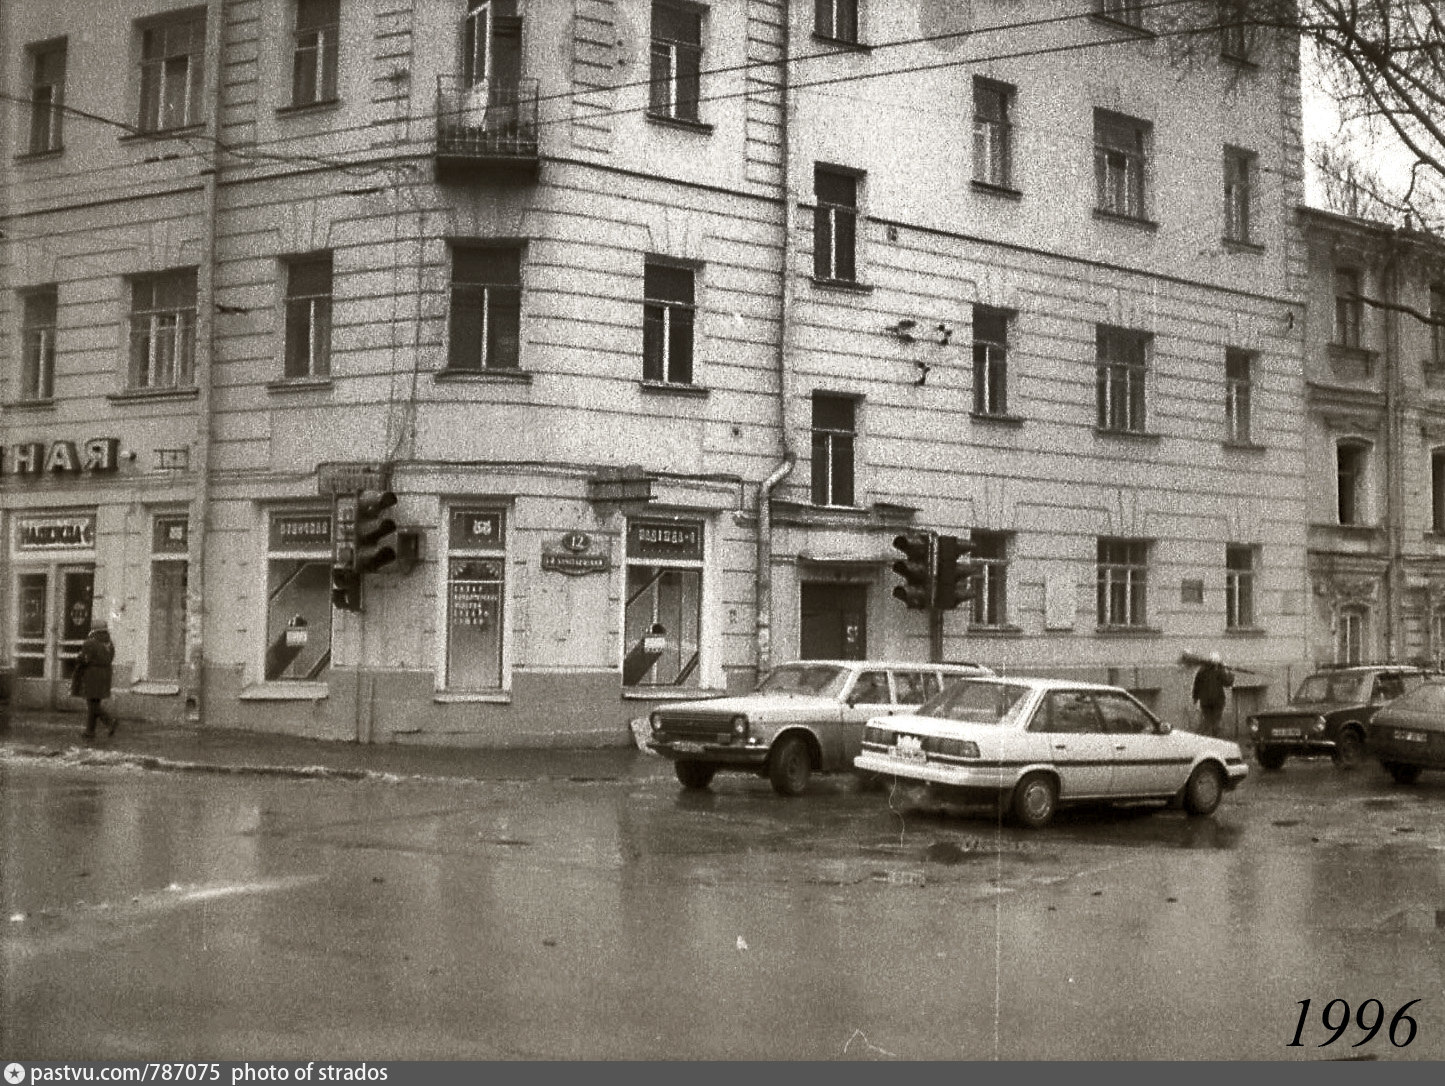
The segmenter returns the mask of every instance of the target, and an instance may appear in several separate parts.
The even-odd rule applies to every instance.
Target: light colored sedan
[[[948,787],[1005,805],[1020,823],[1035,828],[1048,824],[1060,804],[1088,801],[1177,800],[1191,815],[1212,815],[1225,792],[1235,789],[1249,770],[1237,743],[1178,730],[1163,722],[1124,689],[1105,685],[1044,679],[998,677],[959,680],[913,712],[869,720],[855,767],[867,773]]]

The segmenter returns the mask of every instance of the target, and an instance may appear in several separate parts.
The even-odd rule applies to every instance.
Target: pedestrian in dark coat
[[[1212,653],[1207,663],[1200,667],[1194,679],[1192,694],[1193,701],[1198,704],[1200,712],[1199,734],[1218,737],[1227,695],[1227,689],[1235,683],[1233,673],[1223,665],[1219,653]]]
[[[107,735],[114,735],[117,723],[114,716],[101,711],[101,702],[111,696],[112,666],[115,650],[105,621],[96,621],[81,646],[72,680],[72,693],[85,699],[87,704],[87,714],[84,734],[86,738],[94,738],[99,720],[104,720],[107,725]]]

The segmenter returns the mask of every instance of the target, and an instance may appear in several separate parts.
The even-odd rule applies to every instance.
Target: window
[[[1255,550],[1251,545],[1226,545],[1226,629],[1241,629],[1253,627],[1255,623],[1254,603],[1255,575]]]
[[[1343,441],[1337,444],[1337,520],[1340,525],[1355,525],[1364,523],[1365,515],[1364,504],[1365,476],[1368,452],[1368,445],[1353,441]]]
[[[461,247],[453,249],[453,259],[448,367],[454,370],[468,371],[517,369],[519,363],[521,292],[521,250],[517,247]]]
[[[1096,13],[1110,20],[1135,27],[1142,27],[1144,0],[1096,0]]]
[[[1335,297],[1333,341],[1336,345],[1351,348],[1360,348],[1361,342],[1362,307],[1360,274],[1356,269],[1339,268],[1334,271],[1334,287]]]
[[[700,77],[702,52],[702,10],[688,6],[655,2],[652,6],[652,23],[650,112],[655,116],[696,122],[699,118]]]
[[[1253,50],[1253,31],[1248,21],[1250,17],[1250,0],[1220,0],[1218,16],[1221,38],[1221,55],[1232,60],[1249,61]]]
[[[1225,367],[1225,409],[1227,442],[1238,444],[1250,444],[1252,440],[1251,430],[1252,386],[1252,355],[1247,351],[1231,348],[1226,350]]]
[[[443,686],[452,691],[496,690],[502,688],[503,632],[505,628],[505,581],[507,521],[505,509],[452,508],[448,517],[447,557],[446,650]]]
[[[54,284],[25,291],[21,295],[22,324],[21,335],[21,365],[19,395],[20,401],[43,401],[53,399],[58,301],[58,289]]]
[[[516,13],[516,0],[468,0],[467,12],[461,27],[463,85],[468,88],[487,88],[490,102],[504,102],[514,97],[521,70],[521,20]]]
[[[1256,156],[1251,152],[1238,148],[1226,147],[1224,153],[1225,240],[1242,244],[1251,244],[1251,219],[1252,181],[1256,167]]]
[[[1150,338],[1147,334],[1113,327],[1099,326],[1096,333],[1097,371],[1097,427],[1105,431],[1142,433],[1145,429],[1145,382]]]
[[[31,154],[42,154],[62,150],[64,91],[67,60],[67,47],[65,39],[30,46],[29,55],[31,68],[30,111],[30,125],[27,152]]]
[[[1011,314],[1007,311],[975,305],[973,312],[973,354],[974,412],[979,415],[1004,416],[1008,415],[1007,386],[1008,334]]]
[[[976,593],[970,603],[970,623],[977,626],[1002,626],[1008,623],[1007,598],[1007,554],[1008,534],[1000,532],[973,530],[971,536],[973,546],[969,559],[980,563],[981,572],[976,581]]]
[[[274,512],[270,517],[267,568],[268,587],[264,676],[267,681],[302,681],[323,679],[330,668],[332,608],[330,574],[333,553],[331,512],[327,510],[303,511]]]
[[[648,381],[690,385],[693,379],[695,276],[692,269],[649,262],[644,268],[644,379]]]
[[[705,527],[701,521],[665,518],[630,518],[627,527],[627,584],[624,626],[623,686],[700,686],[702,592]]]
[[[155,515],[153,522],[148,639],[148,661],[146,677],[154,681],[179,682],[185,665],[188,576],[188,517],[184,514]]]
[[[1012,113],[1015,88],[1010,85],[976,77],[974,83],[973,179],[979,183],[1007,189],[1012,189]]]
[[[1432,323],[1430,329],[1431,343],[1429,360],[1427,364],[1431,369],[1445,369],[1445,285],[1436,285],[1430,286],[1429,310]]]
[[[196,317],[196,275],[194,268],[136,277],[131,284],[130,347],[128,385],[130,389],[165,389],[191,387],[194,383],[194,364]]]
[[[292,87],[292,106],[304,106],[336,100],[339,41],[340,0],[296,0],[296,21],[294,35]]]
[[[858,175],[816,165],[815,171],[814,274],[817,279],[847,282],[856,282],[856,223],[858,211]]]
[[[284,376],[289,379],[320,378],[329,376],[332,323],[332,258],[329,253],[300,258],[287,262],[286,269]]]
[[[1151,130],[1150,123],[1100,109],[1095,109],[1095,167],[1098,210],[1108,214],[1142,220],[1147,219],[1147,151]]]
[[[1368,611],[1357,606],[1341,609],[1337,617],[1336,636],[1336,663],[1350,666],[1363,664],[1367,660],[1366,643],[1368,632]]]
[[[205,15],[201,13],[186,15],[168,22],[151,25],[142,30],[140,107],[137,127],[144,132],[157,132],[200,124],[202,119],[203,60],[205,33]]]
[[[1079,734],[1102,733],[1104,729],[1092,694],[1084,691],[1056,690],[1048,693],[1041,714],[1043,726],[1034,730],[1054,734]]]
[[[812,504],[823,506],[853,506],[855,498],[855,424],[856,402],[850,397],[814,393],[812,404]]]
[[[815,32],[817,36],[854,45],[858,42],[858,0],[815,0]]]
[[[1445,534],[1445,449],[1436,448],[1431,453],[1431,532],[1438,534]]]
[[[1100,626],[1143,627],[1146,623],[1148,542],[1135,540],[1100,538],[1097,544],[1097,617]]]

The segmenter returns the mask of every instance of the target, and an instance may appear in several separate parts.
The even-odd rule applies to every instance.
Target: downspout
[[[780,286],[776,361],[778,424],[781,460],[759,486],[757,518],[756,657],[759,677],[772,665],[772,532],[771,503],[773,491],[792,471],[796,462],[788,427],[788,348],[792,292],[792,254],[791,231],[792,205],[790,186],[790,64],[791,4],[784,0],[782,12],[780,81],[781,109],[779,147],[780,161],[781,219]]]
[[[203,722],[205,599],[205,563],[210,492],[210,465],[212,438],[212,394],[215,351],[217,215],[221,162],[221,61],[225,0],[213,0],[208,6],[204,61],[208,104],[206,167],[202,171],[204,225],[197,278],[196,433],[190,464],[193,481],[187,528],[188,534],[185,667],[184,674],[185,711],[188,722]]]
[[[1404,497],[1404,428],[1403,361],[1400,350],[1400,311],[1395,307],[1402,303],[1400,288],[1403,239],[1398,231],[1391,231],[1389,250],[1382,278],[1382,285],[1389,307],[1384,311],[1386,320],[1384,342],[1386,439],[1386,523],[1387,565],[1385,586],[1386,596],[1386,660],[1396,663],[1401,662],[1399,655],[1403,648],[1403,519],[1406,513]]]

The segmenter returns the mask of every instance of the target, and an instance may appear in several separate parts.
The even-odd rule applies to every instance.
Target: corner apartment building
[[[616,740],[658,700],[739,688],[771,661],[798,656],[926,657],[928,618],[892,599],[892,538],[909,527],[971,537],[987,568],[978,600],[944,616],[944,658],[1117,680],[1177,718],[1189,707],[1181,651],[1219,651],[1259,673],[1236,700],[1245,712],[1274,676],[1307,656],[1303,249],[1293,215],[1302,195],[1297,46],[1200,25],[1187,58],[1145,5],[1063,0],[1048,5],[670,0],[218,0],[200,5],[118,0],[101,13],[24,0],[0,8],[6,168],[0,217],[0,433],[5,550],[0,615],[19,705],[65,706],[69,663],[93,611],[113,624],[120,711],[333,738],[502,745]],[[335,492],[365,483],[390,487],[420,554],[366,580],[363,613],[331,608]]]

